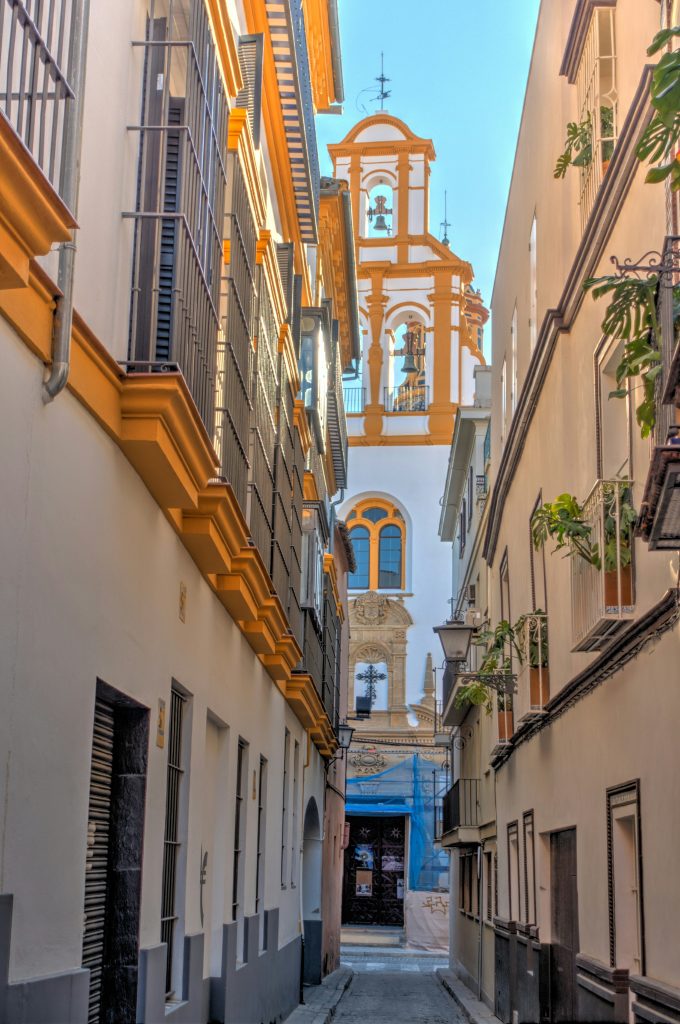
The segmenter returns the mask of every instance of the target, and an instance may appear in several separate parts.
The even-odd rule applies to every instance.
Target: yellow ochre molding
[[[238,52],[236,39],[227,10],[226,0],[206,0],[207,9],[218,54],[218,58],[226,91],[229,96],[236,96],[240,91],[243,85],[243,81],[238,60]]]
[[[256,247],[256,263],[263,266],[267,283],[273,306],[275,317],[280,326],[286,319],[285,298],[276,253],[276,247],[270,230],[261,228]]]
[[[278,350],[283,356],[283,360],[286,366],[288,382],[294,402],[300,389],[300,380],[298,363],[295,354],[291,330],[289,324],[282,323],[279,335]]]
[[[306,457],[312,445],[312,438],[307,415],[303,400],[301,399],[296,399],[294,405],[294,425],[298,431],[300,438],[303,454]]]
[[[320,501],[320,497],[315,476],[311,471],[306,470],[304,474],[303,487],[303,492],[304,500],[311,501]]]
[[[54,243],[68,241],[71,237],[71,232],[77,225],[71,213],[40,170],[31,154],[23,145],[7,119],[0,116],[0,253],[0,289],[12,289],[28,286],[30,261],[33,257],[48,253]]]
[[[227,137],[227,150],[238,154],[246,182],[246,189],[258,229],[265,223],[266,215],[266,205],[262,186],[257,168],[256,155],[247,110],[243,108],[234,107],[229,114]]]
[[[217,457],[181,374],[126,375],[76,312],[72,340],[72,366],[67,388],[125,454],[191,555],[204,578],[245,637],[272,680],[298,716],[309,722],[319,751],[327,757],[334,748],[334,734],[324,708],[305,683],[306,700],[301,702],[298,684],[288,693],[288,683],[303,657],[258,551],[252,545],[243,515],[229,484],[211,482],[217,471]],[[36,357],[48,365],[56,287],[34,261],[30,264],[28,287],[0,290],[0,313]],[[302,436],[311,444],[305,409],[300,402],[296,420]]]
[[[333,554],[328,553],[324,555],[324,572],[328,575],[336,606],[338,617],[342,623],[345,617],[345,611],[340,596],[338,585],[337,572],[337,568]]]

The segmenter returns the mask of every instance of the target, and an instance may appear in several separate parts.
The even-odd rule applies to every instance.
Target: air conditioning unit
[[[475,609],[468,609],[465,614],[465,625],[477,628],[482,624],[482,612]]]

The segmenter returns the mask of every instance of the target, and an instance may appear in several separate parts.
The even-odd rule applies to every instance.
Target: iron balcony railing
[[[583,518],[590,531],[590,543],[594,558],[590,561],[576,554],[570,559],[572,576],[572,614],[574,651],[593,651],[602,649],[634,614],[633,557],[633,535],[632,482],[625,480],[599,480],[583,505]]]
[[[337,487],[341,489],[347,487],[348,451],[348,437],[342,378],[341,362],[339,345],[334,338],[327,399],[327,408],[328,430],[332,459]]]
[[[217,355],[226,175],[223,157],[226,151],[227,102],[205,5],[192,2],[186,23],[180,16],[170,18],[164,0],[149,0],[148,37],[137,44],[145,49],[145,104],[142,122],[137,128],[140,138],[138,209],[127,216],[134,218],[134,260],[129,358],[135,366],[175,363],[182,372],[211,440],[214,433],[218,360]]]
[[[474,828],[479,826],[480,822],[479,793],[479,779],[462,778],[456,781],[445,794],[443,798],[443,835],[461,827],[467,827]]]
[[[284,128],[291,165],[297,212],[303,242],[315,245],[318,241],[318,213],[320,189],[320,175],[305,19],[301,0],[264,0],[274,52],[275,70],[284,113]]]
[[[364,387],[349,387],[345,385],[343,388],[344,402],[346,413],[350,415],[363,413],[365,408],[366,390]]]
[[[476,475],[476,500],[482,503],[485,501],[488,493],[488,481],[486,473],[480,475]]]
[[[545,707],[550,697],[548,646],[548,616],[540,612],[522,616],[518,631],[518,645],[521,652],[521,662],[518,667],[517,694],[515,700],[515,708],[519,723],[543,716],[545,712]]]
[[[413,385],[404,384],[395,388],[384,388],[384,402],[386,412],[393,413],[423,412],[429,407],[429,385]]]
[[[303,670],[311,676],[319,696],[323,701],[324,658],[322,633],[318,629],[311,609],[304,608],[302,613],[304,634],[303,645]]]
[[[78,34],[82,32],[83,0],[1,0],[0,13],[0,110],[31,154],[45,176],[60,195],[65,171],[63,158],[65,135],[75,98],[69,79],[73,78],[75,61],[79,60]]]

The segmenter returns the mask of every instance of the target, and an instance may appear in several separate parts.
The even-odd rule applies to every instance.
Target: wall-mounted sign
[[[369,844],[360,844],[355,847],[355,862],[363,868],[372,870],[374,866],[374,855],[373,846]]]
[[[369,870],[357,870],[356,875],[356,879],[355,892],[357,896],[372,897],[373,882],[373,873]]]
[[[159,697],[158,702],[157,727],[156,744],[160,749],[164,748],[165,742],[166,701]]]

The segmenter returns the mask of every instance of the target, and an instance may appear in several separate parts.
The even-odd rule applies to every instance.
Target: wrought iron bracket
[[[650,250],[645,253],[636,262],[629,258],[620,261],[617,256],[613,255],[609,258],[616,270],[617,275],[623,279],[634,276],[640,279],[645,275],[649,276],[656,275],[665,287],[673,287],[677,282],[673,278],[680,273],[680,244],[680,236],[668,236],[663,253],[656,250]]]
[[[486,686],[494,690],[498,693],[509,694],[511,695],[517,692],[517,675],[512,673],[492,672],[487,673],[481,672],[472,672],[470,673],[459,673],[457,676],[457,681],[461,681],[464,685],[476,682]]]

